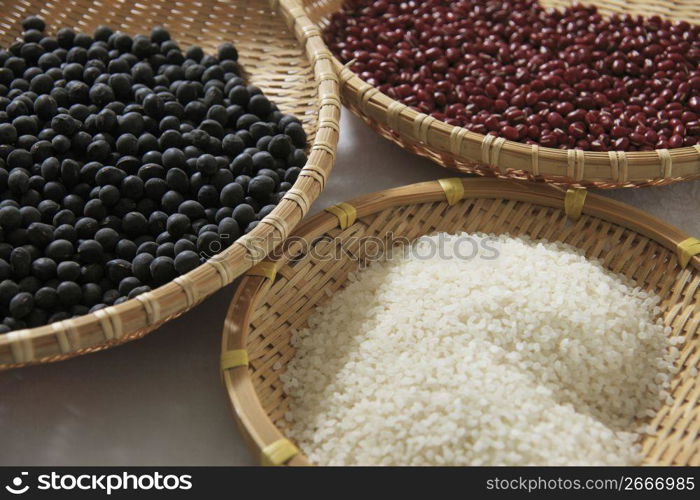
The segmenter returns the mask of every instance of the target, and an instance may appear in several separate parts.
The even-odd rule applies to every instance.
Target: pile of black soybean
[[[250,230],[273,209],[296,179],[305,162],[306,135],[298,118],[283,114],[254,86],[246,84],[240,75],[236,48],[228,42],[219,47],[217,56],[206,54],[197,46],[182,51],[166,30],[156,26],[149,36],[129,36],[101,26],[91,36],[62,27],[53,37],[44,33],[46,23],[34,16],[23,20],[23,39],[0,51],[0,319],[0,333],[42,325],[123,302],[191,270]]]

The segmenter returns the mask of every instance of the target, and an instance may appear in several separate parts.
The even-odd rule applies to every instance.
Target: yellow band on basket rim
[[[587,190],[584,188],[571,188],[566,191],[564,204],[565,212],[567,216],[574,220],[578,220],[581,216],[587,195]]]
[[[246,274],[253,276],[259,276],[267,278],[271,281],[274,281],[277,271],[275,262],[264,261],[259,263],[250,269]]]
[[[357,215],[357,211],[353,205],[343,202],[342,202],[335,205],[326,208],[325,210],[330,213],[336,216],[339,221],[339,225],[341,229],[345,229],[351,225],[356,221]]]
[[[447,178],[445,179],[439,179],[438,181],[445,194],[448,205],[452,206],[462,199],[464,195],[464,187],[461,178]]]
[[[242,366],[247,366],[249,362],[248,354],[245,349],[236,349],[232,350],[226,351],[221,354],[221,370],[226,370],[237,367]]]
[[[678,244],[677,249],[678,257],[681,267],[686,267],[692,257],[696,255],[700,255],[700,240],[692,237],[685,240]]]
[[[299,449],[290,441],[286,438],[282,438],[264,447],[261,452],[261,465],[266,466],[278,466],[282,465],[295,456],[300,453]]]

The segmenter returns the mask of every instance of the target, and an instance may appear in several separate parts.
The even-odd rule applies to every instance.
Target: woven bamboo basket
[[[700,177],[700,146],[643,152],[598,152],[578,150],[565,150],[534,146],[479,134],[446,123],[401,104],[365,82],[334,58],[334,62],[341,79],[341,93],[343,104],[381,135],[411,152],[421,155],[449,169],[466,173],[604,188],[635,187],[666,184]],[[597,5],[603,14],[617,13],[649,16],[656,15],[666,18],[700,24],[700,11],[694,3],[668,0],[586,0],[582,3]],[[308,15],[322,29],[327,25],[331,15],[341,9],[342,0],[301,0]],[[571,4],[573,0],[539,0],[544,6],[561,8]]]
[[[292,113],[301,119],[308,134],[308,160],[297,181],[277,207],[253,231],[239,239],[227,249],[189,273],[164,286],[114,307],[109,307],[95,313],[37,328],[12,332],[0,336],[0,369],[65,359],[77,355],[104,349],[143,336],[167,321],[183,313],[220,288],[228,284],[266,256],[271,249],[278,245],[302,218],[323,188],[334,161],[339,128],[340,104],[337,79],[328,51],[318,35],[318,30],[305,15],[296,0],[281,0],[272,5],[266,0],[229,1],[225,0],[156,0],[146,3],[127,1],[51,0],[45,1],[1,0],[0,45],[8,46],[20,32],[20,21],[28,15],[39,14],[46,20],[49,33],[65,25],[88,32],[103,24],[130,34],[149,33],[153,26],[164,25],[181,47],[196,43],[212,53],[223,40],[235,43],[248,81],[259,87],[286,113]]]
[[[444,180],[411,185],[366,196],[333,207],[303,222],[282,248],[255,268],[255,274],[244,277],[230,306],[223,331],[221,367],[225,388],[231,401],[234,417],[252,451],[263,463],[309,465],[307,457],[284,437],[289,400],[279,379],[295,350],[290,345],[291,332],[304,327],[310,314],[346,284],[349,273],[376,256],[377,248],[368,241],[386,241],[387,236],[411,240],[435,232],[466,232],[506,233],[567,243],[582,249],[587,257],[599,259],[608,269],[632,279],[642,288],[660,295],[663,318],[676,335],[686,335],[679,360],[680,370],[671,387],[674,403],[661,409],[652,422],[659,431],[643,439],[644,464],[700,465],[700,440],[697,433],[700,422],[700,380],[693,373],[700,365],[700,241],[630,206],[580,190],[564,191],[542,184],[481,178]]]

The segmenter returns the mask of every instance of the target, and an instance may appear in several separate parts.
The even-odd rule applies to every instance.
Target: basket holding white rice
[[[640,463],[638,440],[647,429],[643,421],[669,400],[668,390],[678,352],[674,345],[680,342],[659,320],[658,298],[643,291],[570,246],[501,235],[439,235],[422,237],[398,257],[376,262],[352,277],[351,283],[314,312],[305,328],[292,336],[296,353],[282,377],[285,391],[291,396],[288,433],[314,463],[326,465],[628,465]],[[497,252],[481,252],[468,258],[455,250],[466,237],[481,249],[495,248]]]

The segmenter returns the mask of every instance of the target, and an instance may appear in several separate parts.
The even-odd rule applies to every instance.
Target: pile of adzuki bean
[[[601,151],[616,150],[631,151],[692,146],[700,141],[700,27],[683,21],[671,23],[656,16],[647,18],[627,16],[604,17],[593,7],[575,5],[564,10],[545,9],[535,0],[346,0],[342,11],[333,15],[324,35],[327,44],[343,63],[355,60],[351,68],[368,83],[401,102],[454,126],[462,126],[481,134],[493,133],[510,140],[550,147]]]

